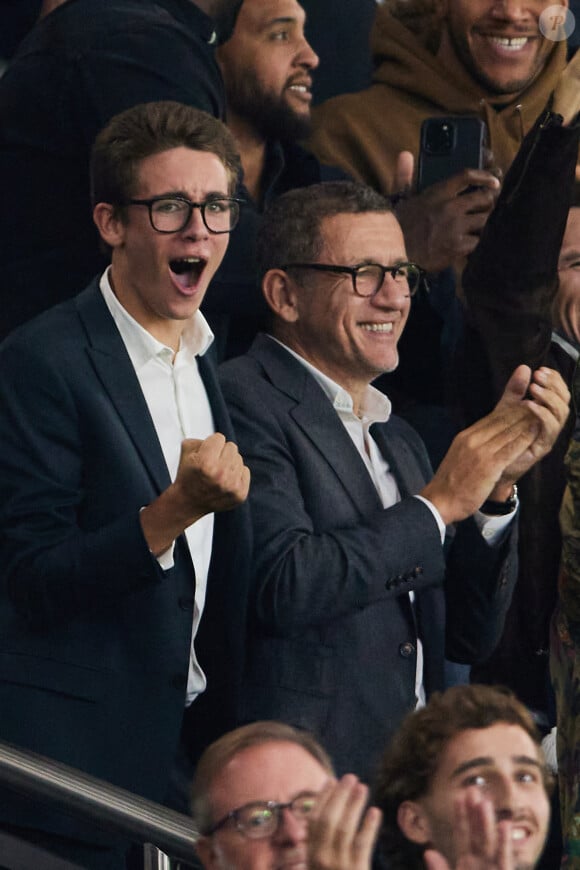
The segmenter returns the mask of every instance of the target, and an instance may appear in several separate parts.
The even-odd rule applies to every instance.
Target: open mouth
[[[298,96],[304,99],[309,100],[311,99],[311,80],[300,80],[290,83],[287,87],[287,89]]]
[[[174,280],[182,290],[190,290],[196,287],[200,279],[206,264],[206,261],[198,257],[185,257],[175,259],[170,261],[169,266]]]
[[[530,34],[508,36],[508,35],[488,33],[479,30],[478,36],[486,41],[495,49],[501,52],[510,53],[517,53],[522,51],[531,45],[534,39]]]

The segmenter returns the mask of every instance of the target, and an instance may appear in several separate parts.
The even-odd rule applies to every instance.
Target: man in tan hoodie
[[[378,9],[371,37],[375,68],[372,85],[362,92],[332,98],[313,111],[314,132],[309,144],[322,162],[338,165],[354,177],[389,195],[398,191],[410,172],[396,174],[399,152],[407,151],[417,158],[421,122],[432,115],[477,115],[485,121],[494,165],[505,173],[525,136],[546,103],[566,62],[566,42],[543,38],[540,28],[540,15],[550,6],[561,5],[564,13],[569,0],[386,0]],[[430,188],[399,211],[410,256],[431,272],[439,271],[471,252],[494,202],[497,186],[490,173],[461,174],[448,181]],[[481,188],[458,198],[457,193],[474,184]]]

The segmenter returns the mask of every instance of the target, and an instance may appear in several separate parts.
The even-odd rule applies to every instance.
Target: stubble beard
[[[227,95],[228,106],[238,116],[251,123],[263,138],[267,140],[297,141],[307,137],[311,128],[310,113],[302,114],[294,111],[288,104],[283,97],[264,90],[253,74],[249,72],[230,84]]]

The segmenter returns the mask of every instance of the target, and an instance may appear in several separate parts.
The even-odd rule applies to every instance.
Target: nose
[[[493,4],[490,13],[491,17],[503,20],[508,20],[514,22],[521,22],[531,18],[531,9],[530,11],[531,0],[499,0]]]
[[[498,819],[507,819],[511,817],[518,806],[520,802],[520,796],[518,786],[512,777],[506,775],[498,778],[494,783],[492,787],[492,798]]]
[[[281,810],[281,816],[279,824],[273,838],[277,845],[296,845],[306,840],[307,836],[307,821],[298,817],[287,807]]]
[[[382,283],[375,295],[371,297],[371,303],[378,307],[398,310],[402,310],[408,307],[410,303],[410,291],[407,283],[395,280],[389,272],[385,272],[384,278]]]
[[[315,69],[319,66],[319,58],[303,34],[300,45],[295,58],[295,64],[310,70]]]
[[[205,238],[209,236],[209,231],[204,223],[200,207],[196,206],[192,209],[191,217],[182,231],[187,237],[195,240]]]

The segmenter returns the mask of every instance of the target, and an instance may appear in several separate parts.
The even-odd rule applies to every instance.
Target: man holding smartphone
[[[555,3],[550,0],[502,3],[491,0],[389,0],[379,6],[371,37],[374,50],[375,72],[372,85],[360,93],[333,98],[313,112],[314,132],[310,145],[322,162],[339,165],[351,175],[390,195],[400,190],[397,158],[401,151],[409,151],[417,161],[422,121],[434,115],[476,115],[486,122],[495,165],[505,174],[523,138],[546,103],[566,62],[566,42],[543,37],[541,15],[549,6],[560,5],[565,20],[569,0]],[[410,202],[399,212],[410,256],[431,272],[439,271],[471,252],[493,203],[497,187],[490,173],[460,174],[423,194],[412,209]],[[469,186],[477,186],[480,190],[459,198],[457,194]]]
[[[376,66],[373,84],[361,93],[334,98],[315,110],[311,146],[320,159],[335,163],[389,195],[411,185],[419,153],[421,124],[429,117],[474,116],[485,122],[494,165],[505,175],[524,137],[546,106],[566,64],[566,31],[550,31],[552,7],[560,8],[564,24],[573,22],[567,0],[520,0],[511,3],[494,0],[385,0],[378,9],[372,36]],[[448,407],[458,388],[449,375],[463,331],[463,306],[455,272],[462,270],[465,259],[475,248],[501,188],[497,177],[485,169],[466,169],[401,200],[396,211],[403,228],[409,256],[428,270],[431,293],[417,296],[401,346],[403,363],[395,374],[380,380],[402,415],[420,431],[435,465],[439,462],[454,432],[456,413]],[[534,630],[511,621],[503,659],[485,677],[506,682],[535,709],[545,710],[548,616]],[[529,581],[517,587],[523,601],[535,600],[554,585],[533,565]],[[480,387],[472,378],[471,387],[475,394]]]

